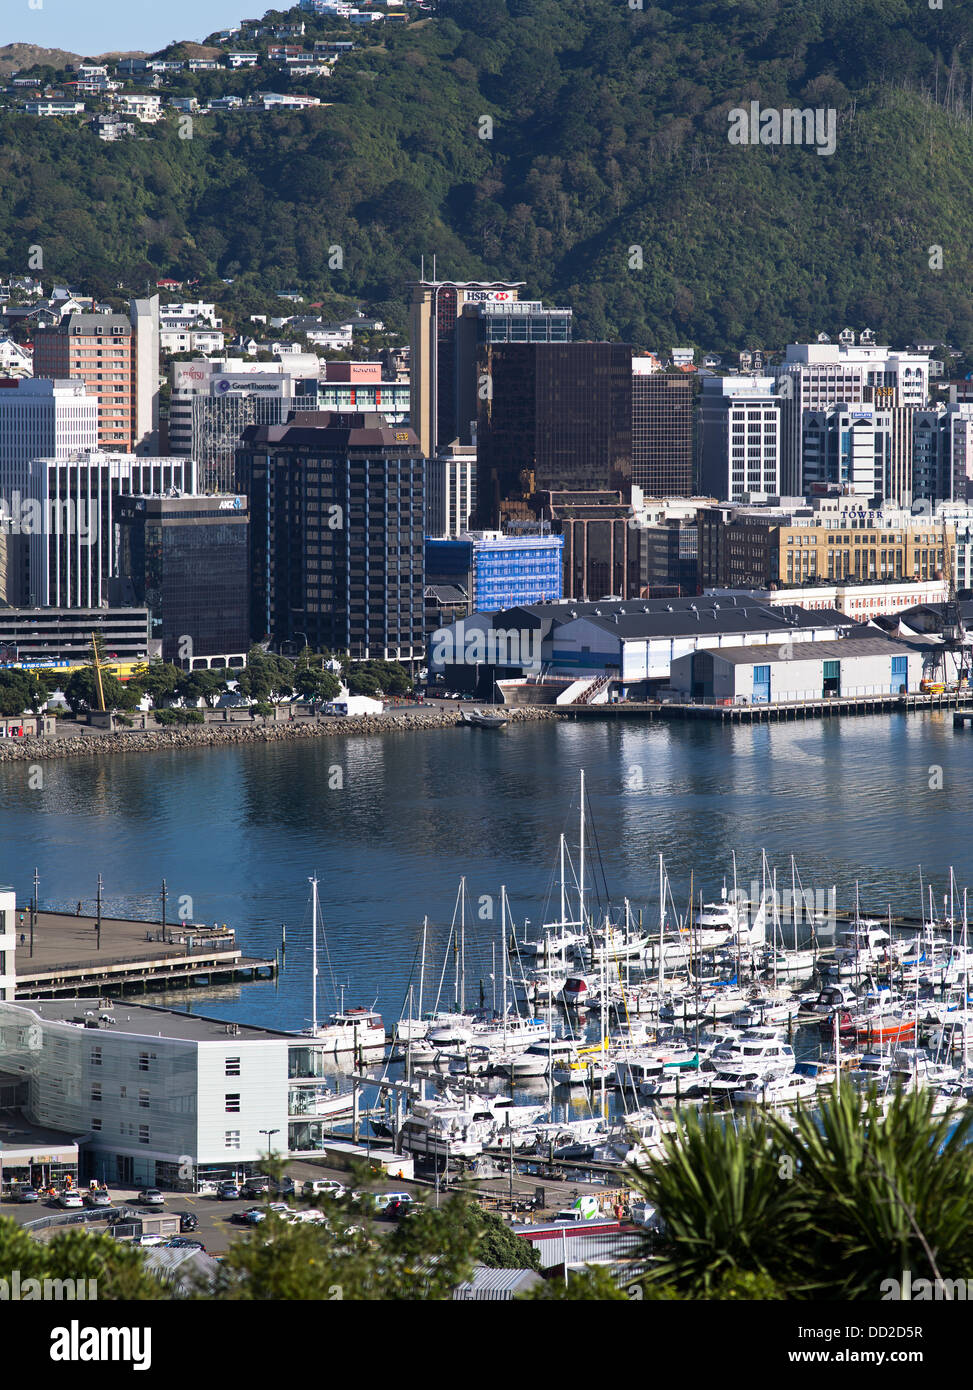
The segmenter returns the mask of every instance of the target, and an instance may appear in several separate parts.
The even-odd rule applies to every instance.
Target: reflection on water
[[[893,716],[724,729],[707,723],[571,722],[509,727],[500,734],[465,729],[72,761],[45,763],[44,788],[29,790],[26,764],[0,767],[0,831],[4,879],[26,900],[36,863],[43,906],[93,904],[98,872],[104,876],[104,912],[158,918],[162,878],[166,878],[170,914],[234,925],[247,951],[272,957],[287,926],[287,950],[280,982],[168,994],[167,1002],[273,1026],[304,1027],[309,1017],[310,921],[308,875],[318,873],[326,935],[318,962],[322,1013],[333,1000],[377,1006],[391,1023],[420,979],[419,944],[423,914],[430,917],[423,1003],[453,1002],[457,961],[444,956],[458,878],[467,877],[466,1000],[493,1002],[501,994],[500,887],[505,883],[519,934],[557,913],[556,856],[561,830],[576,844],[578,771],[585,767],[593,817],[589,867],[599,896],[626,897],[654,923],[658,852],[664,853],[677,903],[686,903],[692,870],[694,890],[716,895],[736,850],[741,884],[759,875],[762,847],[789,887],[789,855],[795,854],[804,888],[838,886],[839,903],[851,902],[859,879],[863,905],[919,912],[919,864],[941,898],[951,863],[965,882],[973,740],[953,732],[949,717]],[[342,768],[341,788],[330,786],[333,766]]]

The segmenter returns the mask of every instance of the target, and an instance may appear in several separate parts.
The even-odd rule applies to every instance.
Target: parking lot
[[[189,1212],[197,1218],[197,1230],[182,1233],[181,1238],[199,1241],[210,1254],[219,1255],[225,1253],[234,1239],[246,1234],[253,1227],[233,1221],[233,1217],[264,1203],[265,1197],[242,1197],[232,1200],[222,1200],[216,1195],[189,1194],[164,1191],[164,1207],[143,1206],[137,1199],[140,1189],[114,1185],[109,1189],[114,1208],[123,1205],[148,1216],[162,1212],[173,1215]],[[0,1213],[24,1224],[49,1217],[78,1217],[77,1210],[63,1210],[56,1202],[43,1200],[28,1204],[5,1200],[0,1207]],[[289,1165],[287,1173],[299,1191],[306,1180],[335,1181],[347,1187],[352,1180],[347,1172],[299,1162]],[[371,1190],[377,1193],[386,1191],[408,1192],[420,1201],[428,1200],[429,1194],[402,1180],[389,1178],[373,1185]],[[310,1202],[291,1193],[287,1199],[296,1207],[308,1207]],[[91,1226],[97,1231],[103,1225],[95,1220]],[[378,1224],[378,1229],[386,1228],[383,1222]]]

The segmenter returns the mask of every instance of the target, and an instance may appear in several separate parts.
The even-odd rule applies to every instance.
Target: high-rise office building
[[[911,504],[913,493],[913,409],[883,403],[894,395],[885,388],[877,388],[874,404],[838,404],[821,411],[805,411],[803,427],[803,473],[805,494],[835,491],[842,494],[889,500],[907,506]]]
[[[117,505],[121,495],[195,490],[195,472],[191,460],[91,452],[64,459],[39,458],[31,461],[27,497],[41,523],[28,536],[29,606],[97,607],[110,602],[112,581],[117,577]]]
[[[693,491],[693,400],[694,378],[682,373],[664,373],[648,370],[647,359],[633,357],[632,400],[632,481],[648,495],[656,497],[691,496]]]
[[[701,445],[701,490],[724,501],[735,501],[750,493],[779,494],[781,490],[781,400],[775,393],[773,378],[752,376],[704,377],[699,410],[699,425]]]
[[[250,645],[249,600],[249,531],[245,496],[120,496],[114,508],[120,536],[117,565],[120,582],[131,585],[131,600],[148,608],[150,639],[161,642],[162,659],[190,668],[193,658],[246,653]]]
[[[543,491],[580,492],[620,491],[627,495],[631,488],[632,393],[631,348],[627,345],[595,342],[551,343],[487,343],[481,350],[479,374],[488,385],[480,394],[477,436],[479,525],[494,530],[508,517],[529,514],[532,497]]]
[[[411,393],[410,420],[424,455],[432,458],[439,448],[457,438],[469,443],[469,435],[457,420],[457,322],[466,304],[516,302],[523,282],[455,282],[424,279],[412,285],[410,309],[410,379]]]
[[[146,452],[152,447],[153,425],[157,435],[158,410],[158,299],[132,302],[130,316],[114,313],[68,313],[59,324],[35,330],[34,376],[60,380],[80,379],[99,403],[99,448],[118,453]]]
[[[802,474],[803,413],[808,410],[819,411],[843,402],[852,408],[872,403],[876,388],[889,388],[895,393],[891,405],[921,409],[927,404],[930,359],[925,355],[894,351],[884,346],[827,344],[792,344],[787,346],[784,362],[775,369],[777,392],[782,398],[783,420],[781,471],[781,490],[788,495],[797,496],[806,491]]]
[[[251,621],[254,637],[349,652],[355,658],[413,659],[424,651],[424,460],[413,430],[390,425],[378,414],[318,412],[297,415],[284,425],[248,425],[237,456],[239,490],[249,497],[251,549]]]
[[[511,343],[563,344],[572,342],[572,309],[545,307],[541,302],[520,300],[502,292],[484,292],[478,298],[465,300],[455,326],[455,429],[457,438],[462,445],[475,442],[479,403],[489,384],[479,369],[485,347],[492,344]]]
[[[15,605],[30,603],[29,558],[29,535],[15,524],[23,503],[30,495],[30,466],[33,459],[40,457],[62,460],[98,448],[98,398],[88,394],[81,380],[24,379],[0,381],[0,498],[5,514],[11,518],[5,546],[6,560],[0,590],[0,597]]]

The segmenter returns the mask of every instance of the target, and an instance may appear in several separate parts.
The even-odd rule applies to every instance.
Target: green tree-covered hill
[[[185,140],[174,117],[131,140],[105,145],[74,122],[0,115],[0,267],[26,271],[30,245],[43,247],[45,276],[141,289],[163,275],[198,276],[205,287],[232,278],[234,299],[298,286],[314,300],[337,294],[371,303],[402,330],[406,283],[435,252],[440,275],[523,279],[531,295],[576,307],[576,336],[612,336],[662,350],[681,340],[710,348],[773,346],[823,330],[869,325],[885,340],[945,339],[973,351],[970,252],[973,192],[973,0],[947,0],[941,11],[914,0],[657,0],[481,0],[441,0],[437,15],[368,35],[313,90],[331,105],[289,114],[204,115]],[[731,145],[727,112],[755,100],[764,108],[819,106],[836,111],[838,143],[829,157],[808,146]],[[246,74],[254,88],[281,90],[286,77]]]

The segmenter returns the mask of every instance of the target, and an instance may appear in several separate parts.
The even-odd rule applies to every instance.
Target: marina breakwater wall
[[[275,721],[233,722],[212,721],[204,725],[146,730],[95,731],[73,734],[60,729],[57,736],[25,738],[0,743],[0,764],[17,761],[33,762],[58,758],[99,757],[116,753],[136,753],[281,742],[302,739],[330,738],[461,727],[463,723],[459,710],[410,708],[378,715],[319,719],[301,718]],[[561,711],[548,707],[531,707],[505,711],[511,724],[563,717]],[[470,729],[471,736],[495,736],[495,732]]]

